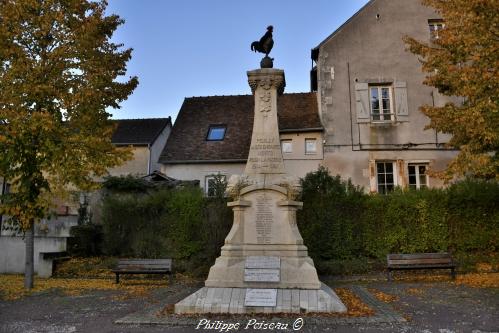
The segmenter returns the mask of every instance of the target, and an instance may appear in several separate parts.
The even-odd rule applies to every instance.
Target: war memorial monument
[[[284,166],[279,136],[277,109],[277,97],[284,92],[285,82],[284,70],[273,69],[273,59],[267,56],[273,44],[272,35],[272,26],[268,26],[266,33],[259,42],[255,42],[251,45],[252,49],[266,54],[261,63],[261,69],[247,71],[248,81],[254,96],[254,122],[250,150],[244,174],[230,177],[227,189],[233,201],[228,203],[234,213],[233,225],[225,240],[225,244],[221,249],[221,254],[211,268],[204,287],[176,304],[174,313],[288,313],[311,312],[345,312],[346,308],[334,292],[319,280],[313,261],[308,255],[307,248],[304,244],[296,223],[296,211],[302,207],[302,203],[295,200],[300,190],[298,179],[287,174]]]

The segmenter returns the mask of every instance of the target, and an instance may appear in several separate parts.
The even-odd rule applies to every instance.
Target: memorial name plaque
[[[272,238],[272,226],[274,219],[272,211],[271,202],[264,193],[256,198],[256,222],[257,244],[271,244]]]
[[[278,269],[245,269],[244,272],[244,281],[249,282],[279,282],[280,280],[280,270]]]
[[[255,268],[276,269],[280,269],[280,257],[272,256],[247,256],[245,262],[245,268]]]
[[[277,289],[247,289],[245,296],[245,306],[258,306],[271,307],[275,307],[277,302]]]

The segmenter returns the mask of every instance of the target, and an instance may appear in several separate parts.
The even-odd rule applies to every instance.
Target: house
[[[441,106],[450,100],[431,87],[423,85],[424,75],[418,58],[407,50],[402,38],[407,35],[423,41],[438,37],[438,32],[445,24],[431,8],[423,6],[419,0],[372,0],[311,51],[312,60],[316,63],[311,73],[311,86],[313,91],[317,91],[319,114],[325,130],[324,163],[334,174],[339,174],[370,191],[384,193],[398,186],[416,188],[443,186],[440,180],[428,176],[429,167],[436,170],[443,168],[458,152],[445,148],[450,136],[425,127],[431,120],[418,110],[424,104]]]
[[[189,180],[198,180],[208,194],[213,184],[213,175],[220,174],[229,177],[234,174],[242,174],[247,160],[251,140],[254,112],[254,95],[240,95],[236,96],[214,96],[185,98],[165,147],[159,161],[162,165],[161,172],[173,178]],[[280,136],[286,170],[292,174],[302,177],[308,172],[316,170],[323,157],[323,129],[319,117],[316,93],[294,93],[278,96],[278,112]]]
[[[166,118],[132,119],[126,119],[116,120],[117,127],[112,137],[112,143],[117,146],[131,146],[133,151],[133,158],[121,166],[113,168],[109,170],[109,175],[113,176],[130,175],[130,174],[143,176],[151,174],[154,171],[159,171],[161,166],[158,162],[161,153],[164,147],[171,130],[172,125],[170,116]]]

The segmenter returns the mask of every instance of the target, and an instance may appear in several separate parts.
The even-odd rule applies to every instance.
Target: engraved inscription
[[[256,198],[256,222],[257,244],[270,244],[271,240],[273,217],[270,200],[266,197],[265,193],[264,193]]]
[[[244,272],[244,281],[247,282],[279,282],[280,280],[280,270],[278,269],[245,269]]]
[[[251,289],[247,288],[245,296],[245,301],[244,306],[262,306],[275,307],[277,302],[277,289]]]
[[[250,155],[248,159],[248,164],[249,170],[260,172],[279,173],[284,172],[281,148],[279,139],[275,137],[263,135],[262,136],[255,138],[250,148]]]
[[[280,257],[272,256],[247,256],[245,262],[245,268],[264,268],[269,269],[273,268],[276,269],[280,269]]]

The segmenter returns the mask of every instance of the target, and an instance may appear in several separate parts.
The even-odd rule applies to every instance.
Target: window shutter
[[[369,101],[368,84],[366,83],[355,83],[355,96],[356,100],[357,122],[360,123],[365,123],[370,122],[370,114]]]
[[[397,117],[397,121],[403,122],[409,120],[408,106],[407,95],[407,87],[406,82],[400,81],[396,81],[394,84],[395,106],[395,109]]]

